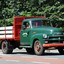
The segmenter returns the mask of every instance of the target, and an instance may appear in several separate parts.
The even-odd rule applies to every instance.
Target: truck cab
[[[28,19],[23,21],[22,25],[22,29],[20,33],[20,40],[21,44],[26,45],[32,45],[32,43],[30,43],[33,38],[36,39],[34,38],[38,39],[39,39],[39,38],[38,34],[43,33],[41,31],[45,32],[44,31],[43,29],[45,25],[46,28],[46,26],[50,26],[50,24],[48,20],[49,19],[36,18],[31,18],[33,19]],[[31,40],[31,38],[32,38],[32,39]]]

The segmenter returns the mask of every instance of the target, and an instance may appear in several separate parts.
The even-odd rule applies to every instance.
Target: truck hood
[[[51,34],[53,34],[55,32],[59,32],[63,31],[59,28],[49,27],[38,27],[31,29],[36,32],[37,34],[37,32],[40,33]]]

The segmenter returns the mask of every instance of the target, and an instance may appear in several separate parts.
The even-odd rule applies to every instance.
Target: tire
[[[34,43],[34,51],[36,55],[40,55],[44,54],[44,49],[39,40],[36,40]]]
[[[61,48],[58,49],[58,50],[60,54],[64,54],[64,50]]]
[[[32,54],[34,54],[34,49],[32,48],[26,48],[27,53]]]
[[[11,44],[7,41],[3,41],[1,47],[3,53],[6,54],[11,54],[13,50],[12,45],[9,45]]]

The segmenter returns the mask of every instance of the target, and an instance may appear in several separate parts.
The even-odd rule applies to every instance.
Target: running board
[[[31,48],[31,46],[18,46],[21,48]]]

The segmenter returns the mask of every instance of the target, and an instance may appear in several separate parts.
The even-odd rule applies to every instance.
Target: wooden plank
[[[7,26],[6,28],[4,27],[0,27],[0,39],[9,38],[13,38],[13,26]],[[5,30],[6,30],[6,31],[5,32]]]
[[[5,30],[5,27],[0,27],[0,31],[3,30]]]
[[[0,34],[5,34],[5,31],[0,31]]]
[[[6,30],[11,29],[13,29],[13,26],[10,26],[6,27]]]
[[[10,26],[6,27],[6,31],[7,30],[9,29],[9,30],[13,29],[13,26]],[[5,27],[0,27],[0,31],[5,30]]]
[[[5,38],[5,35],[0,35],[0,38]]]
[[[6,35],[6,39],[7,38],[13,38],[13,35]],[[1,39],[5,38],[5,35],[0,35],[0,39]]]
[[[13,38],[13,35],[6,35],[6,38]]]
[[[6,34],[13,34],[13,31],[6,31]],[[5,31],[0,31],[0,34],[5,34]]]
[[[9,34],[13,34],[13,31],[6,31],[6,34],[11,33]]]

